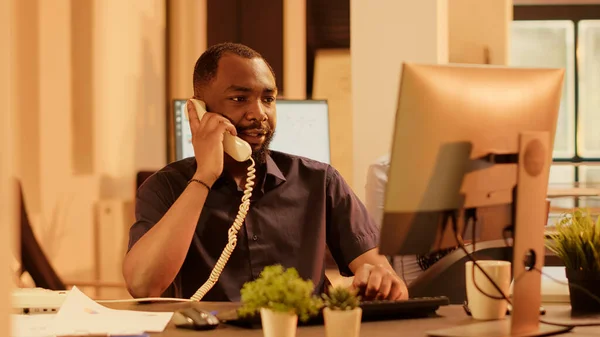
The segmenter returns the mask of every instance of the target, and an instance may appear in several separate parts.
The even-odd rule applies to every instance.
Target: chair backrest
[[[24,200],[23,192],[21,184],[19,184],[20,216],[21,258],[22,272],[27,271],[31,276],[37,287],[53,290],[67,290],[65,285],[52,266],[35,236],[30,223],[27,212]]]
[[[412,282],[408,286],[410,297],[426,297],[445,296],[449,298],[451,304],[463,304],[466,298],[465,264],[469,259],[463,250],[457,249],[442,258],[421,274]],[[473,255],[478,260],[500,260],[512,262],[512,247],[508,247],[503,240],[495,240],[476,243],[475,247],[477,251],[473,252],[473,246],[467,246],[467,251]]]

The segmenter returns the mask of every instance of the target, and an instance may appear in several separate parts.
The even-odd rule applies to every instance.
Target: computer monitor
[[[381,249],[390,254],[402,254],[421,253],[455,246],[454,235],[432,238],[427,234],[427,241],[423,241],[423,234],[436,233],[438,223],[429,220],[439,218],[445,210],[490,207],[513,203],[512,191],[517,182],[517,165],[489,165],[473,160],[491,153],[516,153],[519,148],[519,136],[521,132],[539,131],[548,132],[551,147],[556,127],[562,80],[562,70],[512,68],[495,66],[463,65],[427,65],[405,64],[403,68],[384,206],[383,228],[385,241],[381,242]],[[548,166],[552,159],[550,151],[545,155],[544,180],[548,177]]]
[[[175,156],[173,158],[175,161],[194,156],[194,152],[192,144],[192,135],[187,115],[185,110],[187,100],[183,99],[177,99],[173,101],[173,121],[174,131],[173,135]]]
[[[270,149],[308,158],[330,164],[330,158],[329,117],[327,100],[284,100],[278,99],[276,104],[277,112],[277,124],[275,134],[270,145]],[[174,100],[175,154],[175,160],[194,156],[191,140],[192,135],[185,112],[186,100],[180,99]]]
[[[537,256],[535,267],[543,267],[543,232],[546,215],[545,200],[564,71],[560,69],[530,69],[489,66],[403,64],[399,96],[381,230],[380,253],[388,255],[421,254],[444,248],[457,246],[455,231],[462,233],[464,229],[462,221],[454,229],[446,222],[448,214],[458,211],[511,205],[514,212],[512,218],[514,229],[513,271],[515,279],[525,272],[521,253],[532,250]],[[540,274],[530,273],[515,283],[512,322],[513,333],[521,329],[538,328],[539,301]],[[489,229],[497,232],[498,238],[502,238],[504,225]],[[525,299],[536,308],[523,309],[522,305]],[[459,331],[463,335],[470,335],[469,331]],[[438,335],[452,334],[446,331]]]

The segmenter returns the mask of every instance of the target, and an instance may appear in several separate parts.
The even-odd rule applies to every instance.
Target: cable
[[[255,161],[250,157],[251,164],[248,168],[247,176],[244,194],[242,198],[242,202],[239,207],[239,211],[233,224],[229,229],[228,234],[228,242],[211,273],[208,279],[196,292],[190,299],[193,301],[200,301],[217,282],[237,243],[237,234],[243,225],[246,216],[249,209],[251,195],[253,190],[255,175]]]
[[[191,302],[191,300],[189,299],[176,298],[154,297],[151,297],[147,298],[140,298],[126,299],[104,300],[97,300],[94,302],[101,303],[132,303],[155,302]]]
[[[465,247],[462,238],[458,232],[455,232],[455,236],[459,246],[471,261],[473,261],[473,281],[475,288],[485,296],[493,299],[504,300],[510,305],[512,306],[511,300],[502,292],[500,288],[483,269],[479,265],[471,253],[468,252]],[[474,268],[476,265],[479,269],[492,284],[503,296],[503,297],[489,295],[479,288],[475,281],[474,274]],[[534,270],[555,282],[581,290],[600,303],[600,298],[581,286],[571,283],[566,283],[555,279],[534,266],[530,271]],[[541,319],[537,320],[541,323],[554,326],[563,327],[572,329],[578,327],[589,327],[600,326],[600,322],[589,323],[567,324],[551,322]],[[513,281],[515,284],[529,271],[526,271]],[[505,232],[507,231],[512,232],[512,228],[507,227],[502,231]],[[505,236],[505,243],[509,248],[510,246]],[[473,237],[473,245],[477,241]],[[457,219],[453,218],[451,219],[454,221]],[[476,221],[476,215],[474,218]],[[475,226],[474,222],[473,226]]]
[[[472,280],[475,288],[485,296],[492,299],[499,300],[506,300],[509,305],[513,305],[512,304],[511,300],[502,292],[500,288],[484,270],[479,265],[471,253],[468,252],[460,235],[455,233],[459,246],[471,261],[473,262],[472,267]],[[499,296],[491,295],[482,290],[477,283],[475,277],[475,267],[477,267],[492,284],[503,296]],[[469,219],[473,220],[472,232],[473,238],[473,250],[471,251],[476,251],[475,242],[476,242],[475,238],[476,230],[477,218],[475,209],[468,209],[465,215],[465,223],[468,223]],[[503,235],[503,238],[506,246],[510,247],[507,236]],[[513,281],[516,283],[527,273],[523,273]],[[512,232],[508,225],[503,231],[503,234],[507,232]]]
[[[467,251],[465,245],[460,238],[459,248],[461,248],[465,254],[473,263],[472,268],[473,268],[472,275],[472,280],[475,288],[485,296],[497,300],[506,300],[510,305],[511,303],[510,299],[506,295],[483,268],[478,264],[476,260],[472,255],[472,254]],[[477,283],[475,277],[475,267],[477,267],[494,287],[502,296],[491,295],[482,290]],[[458,239],[461,237],[457,234],[456,238]]]
[[[537,268],[532,269],[536,271],[538,271],[537,272],[553,281],[562,285],[565,285],[571,288],[574,288],[580,290],[585,293],[593,299],[599,303],[600,303],[600,297],[597,296],[591,292],[587,289],[574,283],[570,283],[559,280],[545,273],[541,270]]]
[[[486,274],[484,270],[473,260],[471,275],[473,283],[476,289],[487,297],[498,300],[502,300],[506,297],[497,285],[495,285],[490,276]],[[475,274],[475,268],[476,266],[483,272],[486,277],[503,296],[502,297],[490,295],[484,292],[479,286],[476,281]],[[469,220],[472,220],[472,247],[473,245],[472,251],[476,253],[476,228],[478,219],[475,207],[465,210],[465,229],[466,231]],[[469,255],[466,250],[462,237],[461,237],[456,240],[459,241],[463,251]]]
[[[506,300],[510,305],[511,303],[510,299],[506,295],[483,268],[479,265],[474,257],[467,250],[465,246],[462,238],[460,234],[455,229],[455,238],[459,247],[465,254],[473,263],[472,268],[472,280],[474,285],[476,289],[487,297],[498,300]],[[475,278],[475,267],[477,267],[502,296],[497,296],[491,295],[483,291],[478,285]],[[476,229],[475,229],[477,220],[476,211],[475,209],[469,209],[465,214],[465,224],[471,219],[473,220],[472,228],[473,238],[472,243],[473,247],[473,251],[475,251],[475,244],[476,240],[475,237]],[[450,217],[453,222],[453,228],[456,228],[456,216],[454,215]]]
[[[580,290],[597,302],[600,303],[600,297],[597,296],[591,292],[587,289],[577,284],[570,282],[572,283],[565,282],[557,279],[545,273],[541,270],[537,268],[532,269],[536,271],[542,275],[548,278],[552,281],[556,283]]]
[[[600,326],[600,322],[596,323],[583,323],[571,324],[561,323],[551,322],[544,320],[540,319],[539,322],[545,324],[555,326],[563,327],[572,329],[578,327],[589,327]]]
[[[131,303],[154,302],[183,302],[200,301],[212,288],[218,280],[224,268],[237,244],[237,235],[243,224],[248,211],[253,189],[256,170],[254,160],[250,157],[251,164],[248,168],[245,190],[241,200],[242,202],[239,207],[239,211],[233,224],[228,231],[228,242],[220,256],[208,279],[196,292],[190,299],[153,297],[149,298],[140,298],[120,300],[98,300],[97,303]]]
[[[531,270],[534,270],[544,276],[550,279],[550,280],[559,284],[568,286],[568,287],[577,289],[583,292],[599,303],[600,303],[600,298],[588,290],[574,283],[570,283],[564,282],[553,277],[545,273],[541,270],[535,267]],[[540,320],[540,322],[545,324],[557,326],[568,327],[574,328],[575,327],[585,327],[600,326],[600,322],[588,323],[568,324],[564,324],[549,322],[544,320]]]

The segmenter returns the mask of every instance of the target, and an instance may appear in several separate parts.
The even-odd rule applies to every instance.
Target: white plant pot
[[[260,312],[261,314],[261,320],[264,337],[295,337],[297,328],[298,316],[295,314],[290,313],[278,312],[265,308],[261,308]]]
[[[362,309],[358,307],[352,310],[332,310],[329,308],[324,308],[323,311],[325,328],[327,337],[359,337],[360,333],[361,320],[362,316]]]

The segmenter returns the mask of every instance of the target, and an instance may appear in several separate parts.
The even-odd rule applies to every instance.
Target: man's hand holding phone
[[[188,104],[187,106],[189,117],[189,121],[192,134],[192,141],[197,165],[197,169],[194,178],[202,181],[211,186],[219,177],[223,170],[223,141],[224,133],[228,132],[236,137],[237,133],[235,126],[226,118],[219,114],[210,112],[197,111],[194,104]]]

